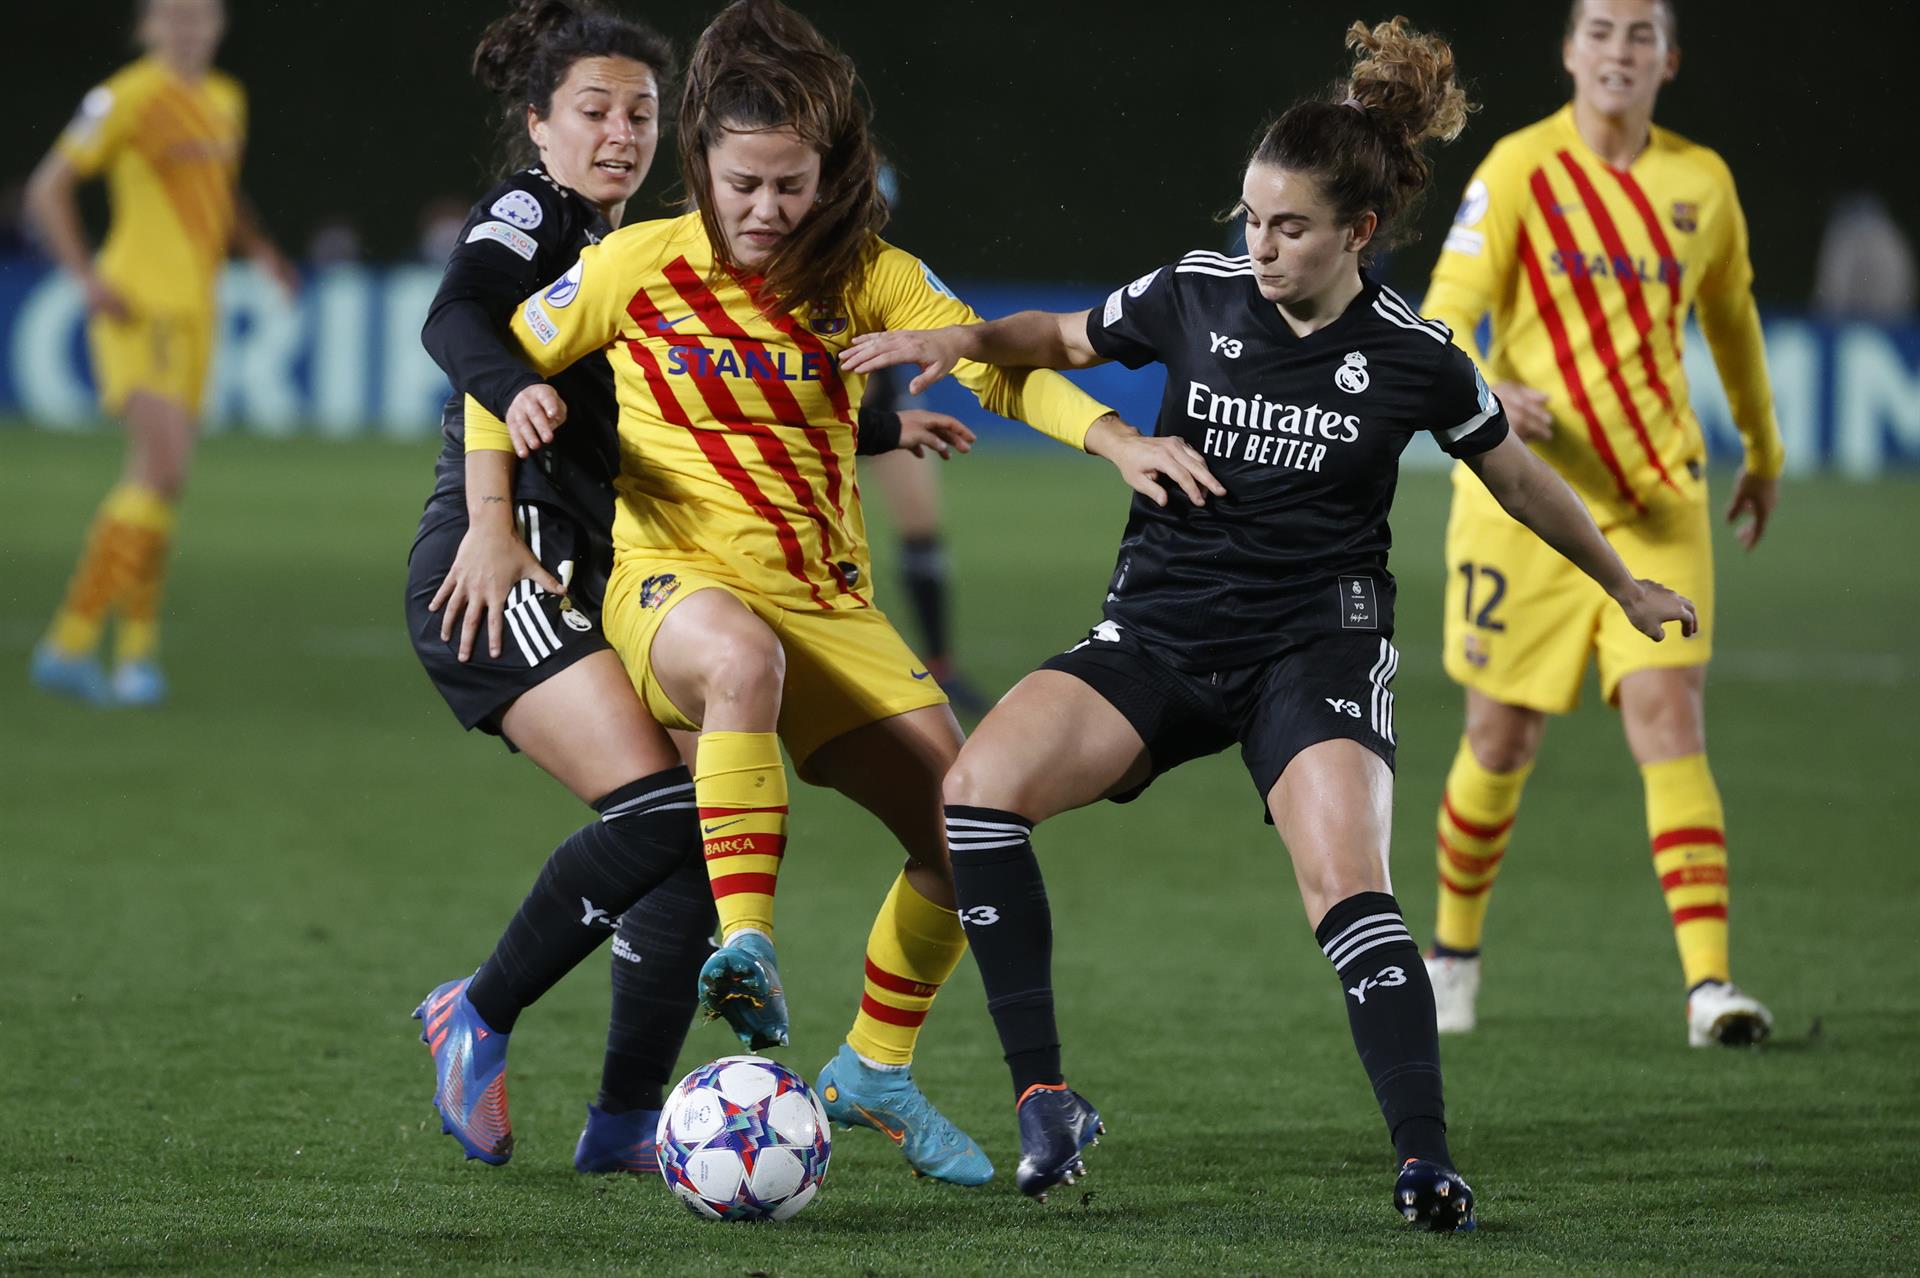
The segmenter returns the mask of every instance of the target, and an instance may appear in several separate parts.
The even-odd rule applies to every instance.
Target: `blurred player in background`
[[[937,682],[870,601],[871,564],[853,466],[862,378],[841,376],[834,359],[856,332],[973,318],[922,262],[878,239],[885,217],[864,102],[853,63],[778,0],[738,0],[709,24],[691,61],[679,128],[682,176],[697,212],[626,228],[584,252],[572,271],[515,313],[512,331],[536,368],[555,371],[586,357],[612,358],[619,400],[622,459],[605,625],[651,712],[668,727],[700,730],[695,787],[724,944],[702,972],[704,998],[752,1047],[786,1042],[789,1025],[773,947],[773,897],[787,842],[788,788],[783,741],[804,779],[839,790],[882,820],[908,854],[868,937],[863,996],[847,1041],[820,1076],[820,1096],[834,1121],[885,1131],[919,1173],[971,1185],[991,1177],[989,1160],[920,1093],[909,1072],[922,1022],[967,945],[955,910],[940,811],[940,780],[959,750],[962,735]],[[1163,444],[1141,439],[1057,374],[973,367],[960,374],[988,406],[1111,459],[1131,483],[1145,486],[1170,457]],[[480,445],[480,418],[468,417],[468,448]]]
[[[612,376],[604,361],[588,361],[548,381],[528,368],[509,339],[506,320],[520,299],[618,226],[656,156],[662,92],[674,69],[671,45],[650,28],[561,0],[524,0],[485,30],[473,57],[475,76],[502,101],[509,172],[456,227],[455,244],[422,339],[455,388],[443,415],[444,446],[408,563],[407,618],[417,655],[462,725],[501,735],[597,813],[554,851],[491,954],[472,976],[439,985],[416,1010],[436,1068],[435,1105],[469,1156],[504,1164],[514,1149],[504,1068],[519,1014],[612,936],[613,998],[602,1084],[574,1153],[579,1172],[656,1171],[653,1134],[664,1092],[693,1015],[695,982],[714,920],[692,801],[692,778],[665,732],[643,708],[599,627],[599,606],[611,564],[612,479],[618,470]],[[505,416],[567,416],[572,423],[556,444],[525,465],[507,451],[466,451],[462,397],[471,394]]]
[[[29,180],[27,208],[53,258],[82,285],[89,317],[88,335],[101,408],[125,423],[128,449],[120,480],[101,505],[61,606],[33,658],[32,680],[42,688],[97,704],[154,705],[168,690],[158,661],[160,604],[177,509],[192,454],[214,337],[218,276],[231,247],[237,247],[291,291],[298,285],[293,270],[257,223],[237,184],[246,123],[245,95],[237,81],[211,68],[227,20],[221,0],[142,0],[135,12],[143,56],[87,94],[75,118]],[[77,183],[104,174],[109,186],[110,229],[97,258],[89,250],[76,196]],[[111,678],[96,656],[109,615],[117,619]]]
[[[984,714],[989,705],[979,690],[957,668],[953,652],[951,595],[949,560],[942,531],[941,474],[936,459],[897,452],[874,458],[868,473],[879,485],[900,544],[900,571],[922,642],[921,651],[934,678],[941,684],[958,714],[969,723]],[[920,408],[920,399],[907,391],[908,374],[892,368],[869,377],[863,403],[868,407],[895,412]],[[900,208],[900,185],[897,169],[883,162],[879,181],[891,214]]]
[[[1704,691],[1713,635],[1714,593],[1705,442],[1689,403],[1680,349],[1688,311],[1696,309],[1747,450],[1726,515],[1751,550],[1771,521],[1783,459],[1754,299],[1746,224],[1728,168],[1716,153],[1651,124],[1657,95],[1680,66],[1674,0],[1574,0],[1562,49],[1575,96],[1559,113],[1499,141],[1470,182],[1424,303],[1481,365],[1521,436],[1575,488],[1633,569],[1669,583],[1698,605],[1698,635],[1656,646],[1623,621],[1600,591],[1502,511],[1458,466],[1446,548],[1445,669],[1466,688],[1466,726],[1438,813],[1439,909],[1430,965],[1443,1032],[1474,1028],[1484,913],[1549,716],[1574,709],[1589,658],[1597,653],[1602,695],[1619,708],[1627,743],[1642,773],[1653,864],[1674,925],[1688,997],[1686,1016],[1690,1044],[1758,1042],[1771,1030],[1770,1012],[1731,983],[1728,931],[1728,859],[1721,801],[1705,755]],[[1473,335],[1490,314],[1493,345],[1482,355]]]
[[[1348,29],[1353,71],[1332,97],[1297,103],[1270,127],[1247,164],[1241,198],[1251,256],[1196,251],[1113,292],[1101,310],[1066,314],[1027,312],[982,325],[863,338],[845,360],[850,368],[913,361],[922,386],[963,359],[1046,368],[1163,364],[1169,376],[1155,432],[1206,459],[1220,480],[1185,488],[1189,502],[1135,499],[1099,626],[1015,687],[987,716],[946,779],[946,813],[958,899],[1013,1078],[1021,1141],[1020,1188],[1038,1196],[1083,1172],[1082,1151],[1102,1127],[1094,1108],[1064,1084],[1051,978],[1052,920],[1031,834],[1038,821],[1105,799],[1132,801],[1162,773],[1236,744],[1291,859],[1308,920],[1340,981],[1353,1038],[1396,1149],[1395,1211],[1438,1232],[1474,1227],[1473,1193],[1454,1169],[1448,1144],[1433,997],[1388,877],[1395,738],[1391,684],[1396,670],[1388,521],[1401,453],[1415,435],[1429,432],[1537,536],[1589,576],[1635,628],[1657,640],[1667,620],[1690,630],[1691,608],[1668,589],[1632,577],[1569,488],[1511,436],[1499,405],[1468,358],[1360,266],[1376,238],[1388,241],[1431,177],[1423,143],[1457,136],[1470,108],[1447,44],[1396,20]],[[1215,989],[1231,1001],[1255,979],[1239,958],[1208,967]]]

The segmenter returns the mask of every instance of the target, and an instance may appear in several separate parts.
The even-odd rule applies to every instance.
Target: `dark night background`
[[[857,59],[877,111],[877,133],[903,173],[905,201],[889,235],[955,279],[1127,280],[1183,250],[1223,239],[1210,217],[1233,201],[1241,160],[1263,121],[1341,72],[1344,24],[1407,10],[1417,25],[1448,34],[1482,110],[1457,144],[1437,153],[1438,182],[1419,222],[1424,235],[1391,265],[1391,277],[1418,290],[1470,169],[1496,138],[1559,107],[1567,93],[1558,53],[1565,7],[1561,0],[1410,0],[1374,8],[1315,0],[1230,4],[956,2],[912,6],[864,0],[814,0],[801,8]],[[352,221],[375,259],[411,255],[421,208],[439,196],[471,202],[491,169],[492,106],[466,73],[476,34],[504,6],[467,0],[230,0],[230,31],[219,62],[247,85],[254,112],[245,181],[281,242],[298,254],[314,225],[336,216]],[[1898,59],[1920,42],[1920,6],[1905,0],[1834,0],[1817,6],[1760,0],[1696,0],[1682,6],[1683,73],[1661,98],[1659,121],[1720,151],[1732,165],[1749,216],[1762,303],[1800,303],[1809,293],[1816,240],[1836,191],[1875,188],[1910,232],[1920,220],[1912,141],[1912,79]],[[91,86],[130,57],[131,0],[13,7],[10,73],[0,81],[0,185],[19,182]],[[620,5],[668,32],[685,51],[716,5]],[[629,219],[661,212],[677,185],[671,145],[665,145]]]

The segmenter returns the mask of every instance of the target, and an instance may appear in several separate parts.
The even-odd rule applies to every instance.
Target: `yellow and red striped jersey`
[[[723,564],[743,585],[792,609],[840,609],[868,607],[871,587],[869,551],[854,470],[856,416],[866,379],[840,370],[837,357],[859,332],[940,326],[979,320],[919,259],[876,239],[862,286],[839,307],[792,314],[760,291],[758,279],[717,269],[700,217],[696,214],[626,227],[586,251],[565,276],[518,308],[511,328],[534,368],[546,375],[602,351],[613,366],[618,403],[621,464],[614,527],[615,554],[684,557],[694,553]],[[1090,424],[1109,411],[1056,373],[963,364],[954,373],[989,410],[1027,422],[1064,443],[1081,448]],[[468,448],[501,445],[478,425],[469,399]]]
[[[202,312],[212,307],[218,271],[227,254],[234,226],[234,194],[245,127],[245,97],[239,83],[216,71],[189,83],[157,59],[144,58],[129,65],[87,94],[79,111],[57,143],[58,150],[83,178],[106,172],[111,210],[110,228],[96,265],[102,276],[142,312]]]
[[[1746,447],[1750,472],[1776,477],[1784,461],[1752,286],[1747,227],[1730,172],[1718,154],[1657,126],[1642,154],[1624,171],[1605,164],[1580,137],[1570,107],[1500,140],[1475,172],[1434,272],[1422,313],[1445,321],[1491,382],[1513,381],[1547,393],[1555,424],[1552,439],[1534,446],[1580,494],[1604,526],[1619,523],[1678,497],[1699,497],[1704,485],[1704,439],[1690,405],[1682,361],[1686,316],[1695,306]],[[1481,319],[1491,313],[1492,341],[1483,358],[1473,337]]]

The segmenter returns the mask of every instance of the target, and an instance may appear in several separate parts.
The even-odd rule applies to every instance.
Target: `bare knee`
[[[1489,698],[1469,696],[1466,733],[1470,749],[1481,766],[1494,773],[1512,772],[1531,764],[1538,752],[1544,736],[1546,717],[1542,712],[1498,702]]]
[[[1623,682],[1619,703],[1629,747],[1637,762],[1643,765],[1700,753],[1705,750],[1704,705],[1700,689],[1680,679],[1646,680]]]
[[[708,717],[732,710],[778,707],[783,690],[787,663],[784,649],[770,630],[761,626],[729,628],[715,633],[709,641],[702,665],[705,700]]]
[[[1017,782],[1003,765],[969,743],[947,771],[942,787],[945,804],[1012,811],[1036,820],[1043,814],[1026,813],[1021,806],[1023,796]]]

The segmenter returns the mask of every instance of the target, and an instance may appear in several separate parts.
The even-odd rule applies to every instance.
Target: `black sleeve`
[[[1482,454],[1499,444],[1509,432],[1505,411],[1472,360],[1457,347],[1449,344],[1442,360],[1428,407],[1432,430],[1442,450],[1458,460]]]
[[[1174,313],[1173,270],[1162,267],[1113,292],[1101,307],[1088,312],[1087,333],[1089,343],[1099,355],[1136,369],[1154,361],[1164,361],[1166,352],[1176,347],[1177,318]]]
[[[450,258],[422,331],[422,344],[460,394],[470,394],[497,417],[504,418],[509,405],[523,389],[544,380],[525,364],[507,332],[513,308],[566,270],[578,254],[560,195],[537,175],[521,173],[507,180],[475,205]]]
[[[864,456],[888,453],[899,448],[903,425],[898,413],[875,408],[863,407],[857,412],[856,455]]]

